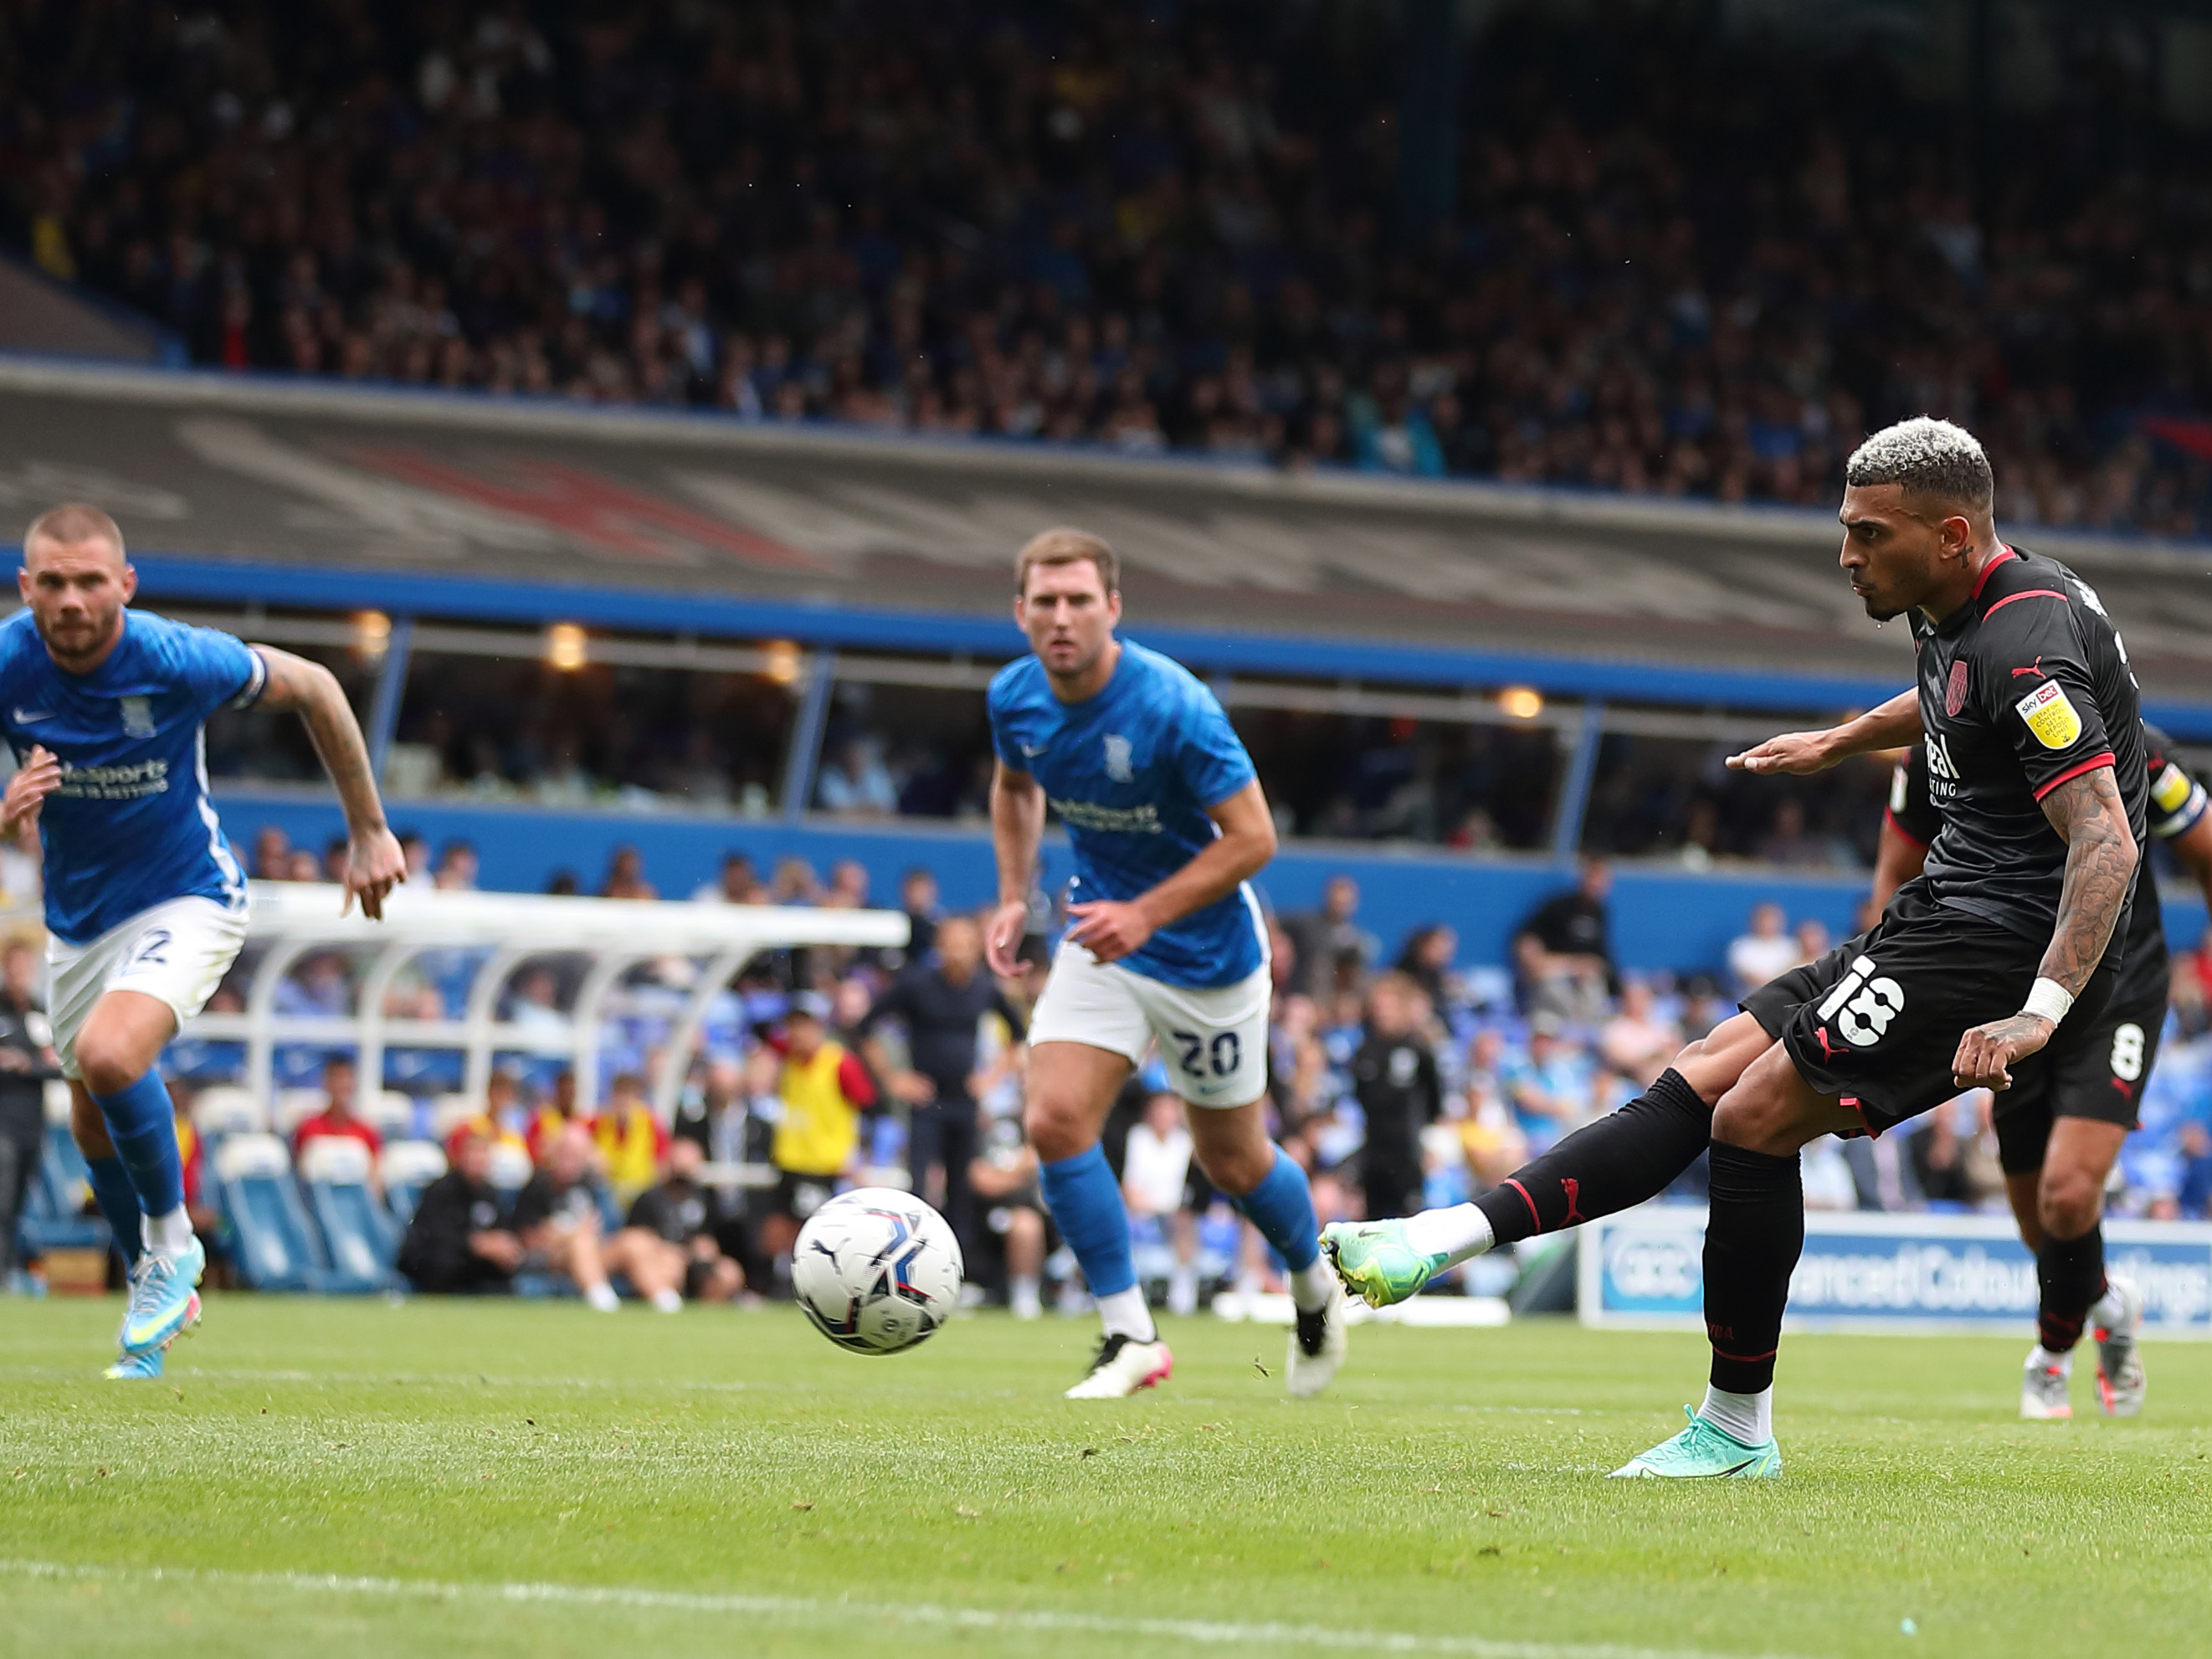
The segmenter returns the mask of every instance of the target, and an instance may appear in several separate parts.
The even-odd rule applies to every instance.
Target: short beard
[[[1909,607],[1903,606],[1887,609],[1878,608],[1876,602],[1870,599],[1863,601],[1866,614],[1878,623],[1884,623],[1903,614]]]

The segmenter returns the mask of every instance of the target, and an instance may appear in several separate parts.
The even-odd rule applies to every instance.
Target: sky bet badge
[[[2082,729],[2080,717],[2060,684],[2048,680],[2017,701],[2015,707],[2029,730],[2044,746],[2053,750],[2066,749],[2080,737]]]

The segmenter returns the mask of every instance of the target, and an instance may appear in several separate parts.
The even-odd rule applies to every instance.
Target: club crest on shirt
[[[1132,744],[1124,735],[1110,732],[1103,737],[1104,763],[1108,777],[1116,782],[1133,782],[1134,775]]]
[[[1945,705],[1947,715],[1956,717],[1966,703],[1969,685],[1969,669],[1965,660],[1957,660],[1952,665],[1946,690]]]
[[[152,713],[150,698],[141,696],[126,696],[118,699],[125,735],[137,738],[151,738],[157,734]]]
[[[2081,720],[2062,686],[2056,682],[2046,682],[2017,701],[2015,708],[2031,732],[2043,746],[2054,750],[2068,748],[2081,735]]]

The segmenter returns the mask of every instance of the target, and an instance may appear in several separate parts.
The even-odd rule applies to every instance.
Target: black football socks
[[[1626,1209],[1665,1190],[1707,1148],[1713,1110],[1675,1070],[1669,1067],[1641,1096],[1566,1137],[1475,1201],[1499,1246]]]
[[[2039,1338],[2044,1350],[2053,1355],[2069,1352],[2080,1340],[2090,1308],[2103,1295],[2106,1286],[2104,1244],[2100,1223],[2076,1239],[2061,1241],[2047,1236],[2036,1258],[2040,1300],[2038,1313]]]
[[[1802,1250],[1805,1225],[1799,1155],[1774,1156],[1713,1141],[1711,1146],[1711,1206],[1704,1251],[1705,1316],[1712,1352],[1711,1382],[1716,1389],[1753,1395],[1771,1387],[1780,1330],[1792,1273]]]

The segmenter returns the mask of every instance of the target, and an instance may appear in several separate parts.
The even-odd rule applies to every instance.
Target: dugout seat
[[[271,1108],[270,1126],[273,1132],[289,1142],[302,1122],[323,1111],[329,1099],[325,1091],[318,1087],[288,1087],[276,1090]]]
[[[462,1125],[479,1115],[484,1109],[479,1099],[465,1092],[449,1092],[437,1097],[433,1103],[431,1119],[433,1137],[441,1145]]]
[[[238,1085],[213,1085],[201,1091],[192,1102],[192,1117],[196,1128],[210,1142],[234,1134],[265,1133],[270,1127],[270,1115],[253,1091]]]
[[[386,1089],[367,1091],[361,1098],[358,1107],[359,1115],[386,1140],[405,1139],[414,1133],[415,1109],[413,1099],[404,1092]]]
[[[402,1141],[386,1145],[379,1159],[379,1174],[383,1185],[386,1208],[398,1231],[402,1233],[411,1220],[422,1190],[445,1173],[448,1164],[442,1149],[432,1142]]]
[[[230,1133],[213,1152],[212,1170],[222,1206],[237,1236],[236,1263],[246,1283],[258,1290],[322,1291],[330,1278],[300,1192],[292,1177],[291,1162],[283,1142],[269,1133]]]
[[[53,1249],[104,1249],[110,1242],[109,1230],[100,1219],[82,1214],[87,1173],[83,1158],[65,1124],[48,1123],[43,1139],[39,1166],[33,1173],[17,1221],[17,1248],[23,1255],[37,1255]]]
[[[374,1194],[371,1182],[371,1157],[364,1143],[349,1137],[323,1136],[313,1139],[301,1150],[296,1168],[309,1212],[320,1231],[329,1269],[325,1288],[337,1293],[368,1293],[392,1287],[397,1282],[393,1267],[399,1244],[399,1228]]]

